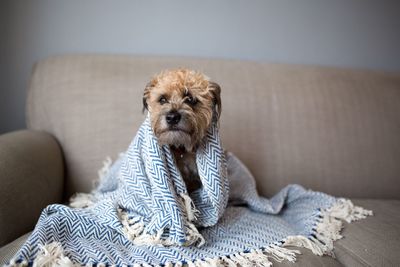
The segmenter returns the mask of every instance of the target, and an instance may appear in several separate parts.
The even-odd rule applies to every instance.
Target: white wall
[[[176,1],[157,1],[59,0],[2,0],[0,4],[0,56],[0,133],[25,127],[25,92],[31,66],[34,62],[50,55],[75,52],[90,52],[182,55],[247,59],[277,62],[313,64],[376,69],[381,70],[400,71],[400,1],[380,0],[336,0],[332,1],[314,0],[269,0]]]

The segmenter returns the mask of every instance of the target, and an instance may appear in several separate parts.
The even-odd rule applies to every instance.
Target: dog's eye
[[[167,103],[167,98],[166,100],[165,96],[162,96],[160,97],[158,102],[162,105],[166,103]]]
[[[197,102],[197,100],[191,96],[190,95],[186,97],[185,102],[190,105],[195,105]]]

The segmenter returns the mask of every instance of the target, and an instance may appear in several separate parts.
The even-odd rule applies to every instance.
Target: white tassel
[[[33,267],[70,267],[79,266],[74,264],[73,264],[71,260],[67,257],[65,255],[60,243],[56,242],[52,242],[54,243],[47,244],[43,246],[40,246],[41,251],[39,253],[36,257],[33,263]]]
[[[199,212],[195,207],[195,206],[192,200],[189,195],[182,193],[179,195],[183,198],[187,216],[189,221],[193,221],[196,220],[196,216]]]
[[[135,223],[133,224],[132,220],[129,219],[128,214],[120,209],[118,209],[118,215],[121,223],[122,223],[124,232],[126,237],[130,240],[133,241],[143,232],[144,228],[144,223],[140,222]]]
[[[318,223],[316,227],[316,231],[318,236],[318,239],[324,242],[324,243],[329,241],[330,240],[337,240],[342,238],[342,236],[340,233],[342,229],[342,221],[333,217],[326,213],[322,215],[322,218]]]
[[[152,245],[171,246],[176,244],[169,239],[161,239],[161,236],[164,230],[160,230],[157,235],[152,235],[144,233],[143,231],[145,227],[144,223],[137,223],[130,225],[128,220],[122,217],[121,221],[125,235],[128,239],[132,241],[136,245]],[[189,246],[193,244],[197,243],[196,246],[199,247],[205,244],[205,240],[203,237],[198,231],[193,224],[189,224],[189,228],[187,228],[187,237],[186,235],[187,240],[184,246]]]
[[[164,245],[163,241],[158,237],[155,235],[151,235],[143,233],[139,235],[132,240],[135,245]]]
[[[290,236],[285,239],[285,244],[284,242],[283,246],[289,246],[304,247],[311,250],[313,253],[314,254],[320,256],[324,255],[324,251],[323,247],[320,246],[306,237],[304,236],[299,235],[295,236]]]
[[[102,168],[98,170],[98,179],[100,182],[107,173],[108,173],[110,168],[112,164],[112,160],[108,155],[105,160],[103,162],[103,166]]]
[[[219,258],[206,258],[205,261],[206,264],[208,264],[208,266],[217,267],[224,267],[224,266]]]
[[[238,254],[232,254],[231,256],[230,254],[230,258],[237,266],[246,267],[252,267],[251,262],[250,262],[244,258],[242,257]]]
[[[265,253],[266,252],[272,256],[276,261],[281,262],[284,260],[287,260],[291,262],[295,262],[296,260],[296,254],[301,254],[300,251],[287,249],[286,248],[275,245],[271,245],[271,246],[265,249]]]
[[[69,206],[73,208],[84,208],[89,207],[93,205],[95,201],[95,198],[93,194],[83,193],[77,193],[71,197],[70,200]]]
[[[344,220],[349,223],[353,221],[354,221],[366,218],[368,216],[372,216],[373,212],[370,210],[363,209],[362,207],[356,206],[349,200],[347,199],[339,199],[331,208],[326,211],[332,217]]]
[[[196,220],[196,216],[199,212],[196,208],[192,200],[189,195],[182,193],[180,195],[184,202],[184,206],[186,211],[187,219],[188,219],[186,232],[187,236],[186,235],[187,240],[185,244],[185,246],[189,246],[193,244],[197,243],[196,247],[202,247],[205,243],[205,241],[203,237],[198,231],[198,230],[193,223],[190,223],[195,220]]]
[[[251,252],[245,253],[239,253],[239,255],[243,257],[249,261],[252,266],[267,267],[268,267],[272,266],[272,262],[269,260],[268,256],[263,253],[263,251],[259,250],[252,250]]]
[[[207,267],[208,265],[205,261],[201,260],[196,260],[194,263],[195,267]]]
[[[223,264],[224,262],[226,266],[227,264],[227,267],[236,267],[237,265],[234,261],[225,256],[222,257]]]
[[[196,243],[198,244],[195,246],[199,247],[203,246],[205,244],[205,240],[203,236],[198,232],[198,230],[195,225],[189,222],[188,225],[186,238],[187,238],[186,246],[189,246]]]
[[[193,261],[189,260],[187,262],[187,266],[190,267],[195,267],[195,265]]]

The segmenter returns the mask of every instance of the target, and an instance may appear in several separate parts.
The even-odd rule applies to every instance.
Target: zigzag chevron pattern
[[[15,257],[18,261],[26,260],[32,263],[40,249],[40,245],[56,242],[61,243],[65,253],[73,262],[83,265],[95,265],[101,263],[106,265],[129,266],[136,264],[151,265],[164,265],[168,263],[183,263],[203,259],[228,256],[236,253],[265,248],[273,244],[279,245],[286,237],[296,235],[311,236],[320,215],[320,211],[331,206],[337,199],[324,194],[308,191],[297,185],[291,185],[285,188],[270,200],[257,196],[254,179],[238,159],[231,154],[225,155],[221,145],[217,124],[213,125],[197,151],[197,164],[203,187],[190,195],[191,203],[198,212],[194,221],[189,220],[187,199],[181,197],[188,194],[183,180],[177,168],[172,154],[167,146],[159,146],[147,118],[140,128],[125,154],[114,164],[95,192],[95,204],[87,208],[74,209],[61,205],[49,205],[42,213],[35,229]],[[204,237],[205,243],[202,247],[196,246]],[[228,194],[230,194],[230,204],[228,205]]]

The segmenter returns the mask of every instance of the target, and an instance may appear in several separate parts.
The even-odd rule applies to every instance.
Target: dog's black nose
[[[173,125],[177,124],[180,120],[181,119],[181,115],[177,112],[171,112],[166,115],[166,120],[169,125]]]

